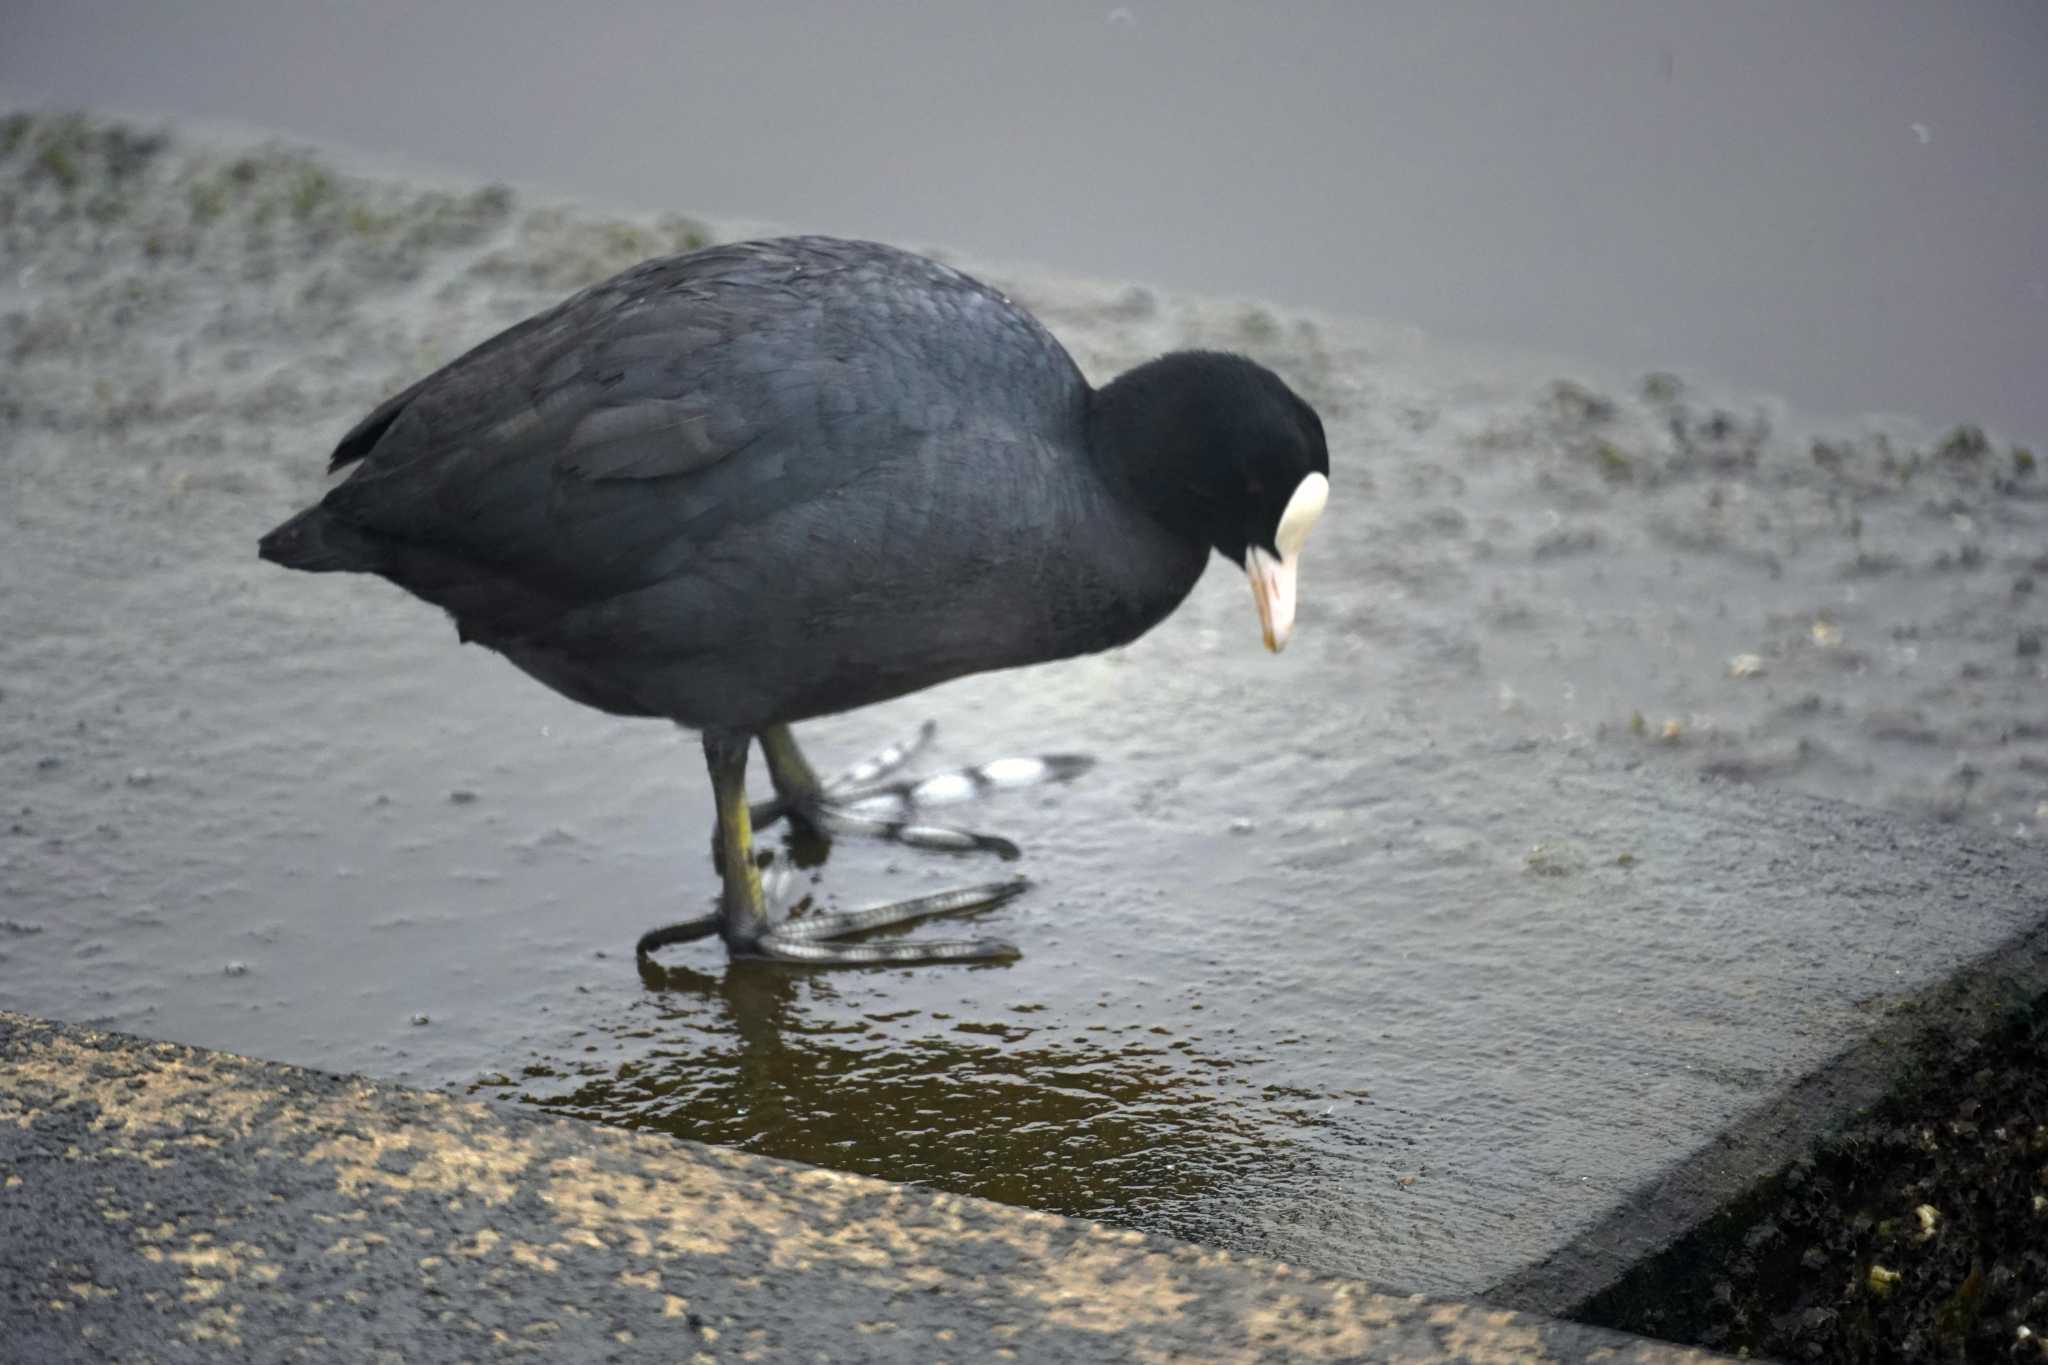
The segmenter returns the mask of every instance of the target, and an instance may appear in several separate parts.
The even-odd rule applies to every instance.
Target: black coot
[[[340,441],[331,463],[351,476],[261,540],[262,557],[298,570],[376,572],[449,612],[462,639],[487,645],[564,695],[614,714],[663,717],[700,732],[717,798],[723,894],[717,915],[650,935],[643,947],[719,931],[733,955],[835,964],[1011,956],[1001,942],[845,944],[832,941],[872,927],[989,904],[1023,884],[1002,882],[876,910],[771,923],[756,869],[743,779],[751,740],[761,739],[777,793],[774,813],[843,826],[844,790],[816,778],[786,727],[974,673],[1088,653],[1129,642],[1166,617],[1194,586],[1213,547],[1248,572],[1266,647],[1279,650],[1293,625],[1297,556],[1327,497],[1328,452],[1318,415],[1271,372],[1238,355],[1170,353],[1093,390],[1044,326],[996,291],[936,262],[883,245],[813,237],[725,245],[641,264],[501,333],[378,407]],[[886,825],[916,843],[1002,849],[997,839]],[[1030,779],[1033,765],[1013,760],[981,773],[992,781]]]

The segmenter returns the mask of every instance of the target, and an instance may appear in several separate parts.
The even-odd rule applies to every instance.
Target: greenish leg
[[[730,951],[749,952],[768,934],[769,926],[759,872],[754,861],[751,816],[744,785],[749,746],[748,735],[706,730],[701,737],[714,792],[723,879],[719,931]]]
[[[844,944],[835,940],[932,918],[972,912],[1000,905],[1026,889],[1024,878],[1012,878],[848,912],[817,913],[772,923],[751,837],[754,825],[789,816],[821,831],[856,832],[946,851],[987,851],[1014,859],[1016,846],[1000,838],[862,813],[857,804],[907,815],[931,800],[955,800],[994,788],[1063,780],[1087,768],[1087,760],[1075,758],[1010,760],[912,782],[881,782],[929,741],[933,729],[928,724],[915,739],[889,748],[827,782],[820,782],[787,726],[773,726],[758,734],[777,793],[775,800],[750,808],[744,785],[752,735],[706,730],[701,737],[714,793],[722,887],[718,913],[653,930],[641,938],[637,952],[644,959],[660,948],[719,934],[731,956],[817,966],[899,965],[912,963],[1005,961],[1017,956],[1010,944],[991,939]]]
[[[787,807],[799,806],[822,798],[826,789],[798,746],[788,725],[775,725],[761,732],[760,742],[779,801]]]

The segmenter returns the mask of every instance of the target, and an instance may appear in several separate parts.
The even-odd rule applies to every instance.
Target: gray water
[[[1430,346],[1405,329],[1029,273],[997,275],[1100,376],[1173,345],[1237,346],[1273,363],[1319,405],[1332,435],[1332,508],[1308,550],[1295,643],[1266,656],[1245,584],[1220,564],[1173,619],[1126,651],[958,683],[801,732],[827,768],[938,718],[936,763],[1079,749],[1101,760],[1084,779],[961,814],[1019,841],[1034,890],[976,923],[1025,950],[1014,966],[794,975],[724,963],[714,943],[674,950],[663,976],[643,980],[629,948],[642,929],[712,904],[709,790],[689,737],[580,710],[454,636],[439,615],[378,581],[289,574],[254,559],[255,536],[320,490],[323,453],[368,404],[583,281],[722,229],[682,218],[613,220],[506,191],[351,178],[312,158],[162,142],[94,124],[14,121],[0,135],[0,478],[0,1005],[305,1063],[540,1102],[570,1112],[1174,1233],[1424,1289],[1472,1292],[1615,1207],[1637,1185],[1863,1029],[1872,1012],[2015,926],[1979,923],[1898,859],[1922,840],[2021,851],[2048,836],[2047,473],[2007,442],[1893,422],[1826,423],[1685,379]],[[999,868],[848,840],[798,875],[823,907],[850,907],[986,877]],[[1903,816],[1815,855],[1786,792],[1850,798]]]
[[[231,119],[478,179],[502,179],[647,210],[674,209],[955,249],[1063,270],[1413,324],[1445,338],[1533,347],[1628,367],[1715,375],[1820,413],[1907,412],[1932,423],[1979,422],[2037,446],[2048,442],[2048,260],[2048,11],[2032,0],[1582,1],[1549,4],[1184,2],[906,5],[616,3],[595,12],[527,0],[333,6],[12,0],[0,22],[0,82],[37,99]]]

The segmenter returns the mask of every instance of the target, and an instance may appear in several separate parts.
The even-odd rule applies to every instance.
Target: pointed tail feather
[[[258,546],[260,558],[286,567],[311,572],[378,572],[384,559],[375,538],[333,516],[322,506],[317,505],[300,512],[262,537]]]

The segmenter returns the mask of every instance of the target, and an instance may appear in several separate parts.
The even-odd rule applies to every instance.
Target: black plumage
[[[374,572],[449,611],[462,638],[489,646],[564,695],[612,713],[664,717],[740,746],[789,723],[902,695],[965,674],[1070,656],[1127,643],[1167,616],[1195,584],[1213,546],[1237,561],[1272,543],[1292,494],[1329,467],[1320,421],[1275,375],[1239,357],[1194,352],[1165,357],[1095,391],[1047,329],[1001,294],[941,264],[885,246],[813,237],[733,244],[646,262],[500,334],[376,408],[338,443],[331,464],[350,473],[321,500],[263,537],[263,557],[300,570]]]

